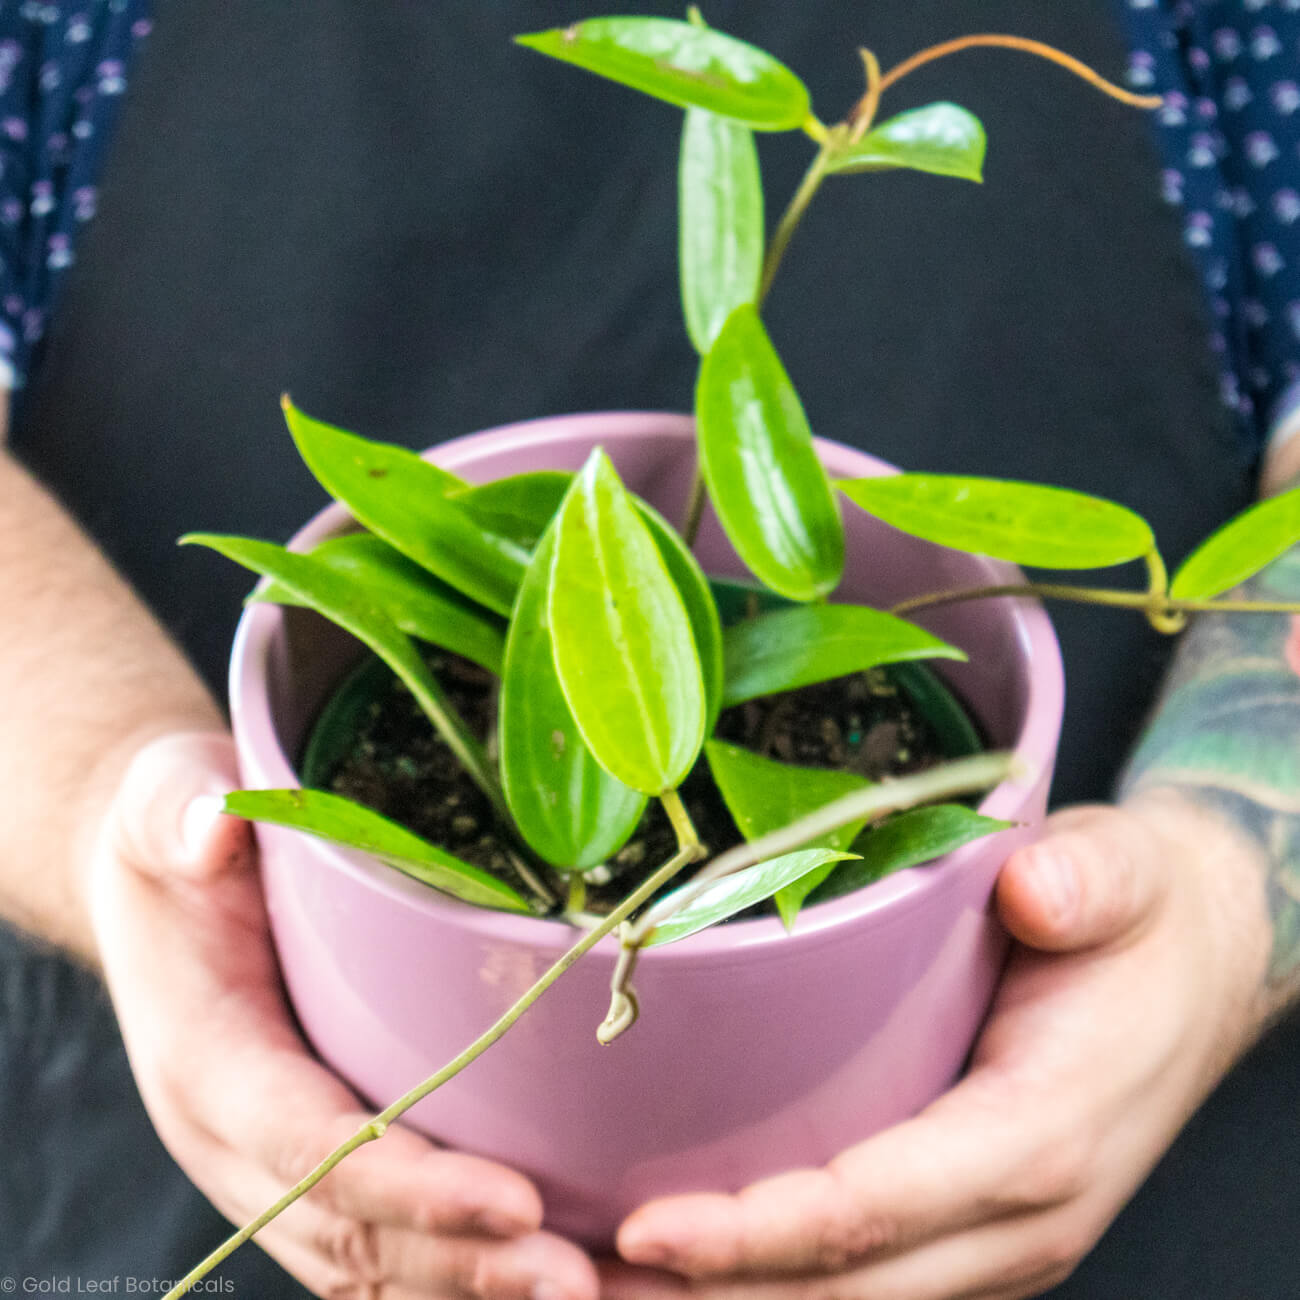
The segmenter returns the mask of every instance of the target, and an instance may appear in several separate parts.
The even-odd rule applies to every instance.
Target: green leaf
[[[555,529],[545,533],[527,570],[517,599],[507,642],[499,708],[499,728],[502,777],[506,799],[518,827],[529,845],[551,864],[568,871],[596,866],[622,846],[638,824],[646,803],[645,796],[628,788],[598,765],[581,736],[557,677],[547,616],[547,598]]]
[[[800,128],[811,112],[808,90],[793,72],[762,50],[710,28],[676,20],[648,17],[603,17],[581,21],[570,26],[515,37],[517,43],[681,107],[697,107],[741,121],[756,130],[777,131]]]
[[[771,612],[726,628],[723,635],[725,667],[724,708],[751,699],[834,678],[881,664],[924,658],[965,659],[967,655],[918,626],[893,615],[864,606],[835,604],[810,606]]]
[[[365,851],[424,884],[469,903],[514,912],[532,912],[526,900],[513,889],[489,873],[459,859],[372,810],[337,795],[312,789],[237,791],[226,796],[224,811],[230,815],[305,831],[332,842]]]
[[[939,544],[1021,564],[1060,569],[1080,569],[1109,566],[1140,557],[1155,546],[1150,526],[1135,512],[1104,499],[1063,488],[997,479],[935,474],[900,474],[838,482],[842,491],[861,508],[902,531]]]
[[[825,865],[848,859],[853,855],[822,848],[798,850],[778,857],[723,878],[701,893],[697,899],[654,928],[644,947],[656,946],[680,940],[769,898],[804,875]],[[672,895],[663,900],[666,906]]]
[[[433,465],[405,447],[369,440],[308,417],[284,398],[283,403],[287,423],[306,465],[330,494],[343,503],[364,526],[446,582],[499,614],[508,615],[528,557],[528,550],[510,538],[483,529],[448,493],[466,486],[462,480]]]
[[[723,527],[745,564],[768,586],[794,600],[807,601],[825,595],[839,583],[844,561],[844,535],[836,501],[825,471],[817,457],[805,413],[754,306],[742,305],[731,314],[701,365],[695,400],[701,470]]]
[[[1300,487],[1254,505],[1230,520],[1200,544],[1178,569],[1170,588],[1170,595],[1178,599],[1210,599],[1234,587],[1261,570],[1300,540]]]
[[[698,353],[707,353],[728,316],[739,305],[757,301],[765,247],[764,210],[758,158],[752,131],[740,124],[699,109],[689,109],[685,115],[679,163],[679,267],[683,310],[688,333]]]
[[[648,527],[604,452],[597,448],[575,480],[560,511],[550,584],[548,614],[557,671],[567,700],[586,743],[605,770],[629,787],[651,795],[675,788],[697,758],[704,735],[705,700],[702,671],[685,605]]]
[[[658,547],[669,574],[683,600],[700,664],[705,698],[706,714],[705,736],[710,735],[722,707],[724,678],[723,637],[718,610],[709,581],[685,542],[662,516],[646,502],[636,499],[637,507]]]
[[[401,631],[459,654],[499,676],[506,641],[500,621],[380,539],[364,532],[328,539],[313,548],[309,554],[374,602]],[[272,581],[249,597],[251,601],[301,606],[306,603],[282,584]]]
[[[505,809],[499,787],[482,747],[458,717],[412,641],[391,620],[381,604],[315,557],[290,551],[278,545],[252,539],[211,534],[189,534],[180,543],[204,545],[251,570],[282,585],[302,603],[349,632],[383,659],[404,683],[469,774],[498,809]]]
[[[817,903],[852,892],[901,869],[918,865],[949,853],[976,839],[1008,828],[1014,823],[986,817],[961,804],[939,804],[901,811],[860,834],[852,846],[861,859],[834,870],[826,882],[812,897],[811,902]]]
[[[888,678],[903,694],[910,704],[933,730],[944,758],[952,759],[980,753],[987,748],[968,710],[935,671],[920,662],[896,662],[885,669]]]
[[[448,492],[449,499],[464,508],[481,527],[512,540],[529,551],[533,549],[556,512],[573,477],[572,472],[544,470],[510,476],[487,483],[456,488]]]
[[[749,842],[781,828],[847,794],[868,788],[872,783],[854,772],[785,764],[728,742],[709,740],[704,751],[718,788],[743,837]],[[863,818],[808,842],[807,847],[847,848],[867,819]]]
[[[981,182],[987,136],[980,120],[967,110],[951,103],[937,102],[902,113],[874,127],[857,142],[832,155],[826,170],[839,173],[905,168]]]
[[[705,754],[719,790],[746,842],[781,828],[843,796],[868,787],[872,783],[853,772],[785,764],[729,743],[713,740],[706,743]],[[787,929],[792,929],[803,900],[835,867],[828,862],[778,890],[774,901]],[[846,850],[867,821],[865,817],[809,841],[805,847]]]

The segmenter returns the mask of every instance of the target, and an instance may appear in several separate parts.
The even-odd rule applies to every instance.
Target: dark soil
[[[519,889],[521,881],[513,863],[520,851],[495,823],[489,803],[463,772],[401,682],[390,674],[361,713],[350,750],[313,780],[374,809],[465,860],[485,868]],[[714,735],[786,763],[846,769],[875,781],[921,770],[943,760],[942,746],[929,722],[915,710],[882,668],[739,705],[723,712]],[[675,835],[657,801],[652,801],[638,830],[608,864],[608,878],[590,881],[587,908],[598,913],[610,909],[676,849]],[[497,679],[474,664],[439,651],[430,656],[430,665],[457,710],[494,756]],[[704,843],[714,854],[740,841],[739,833],[702,759],[681,787],[682,798]]]

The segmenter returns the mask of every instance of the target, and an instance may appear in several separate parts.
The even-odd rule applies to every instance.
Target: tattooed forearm
[[[1121,794],[1157,787],[1175,787],[1186,797],[1226,818],[1259,847],[1264,863],[1273,934],[1269,981],[1275,992],[1300,987],[1300,615],[1198,615],[1184,637],[1159,706],[1123,777]],[[1300,599],[1300,550],[1299,546],[1244,586],[1239,594],[1258,599]]]

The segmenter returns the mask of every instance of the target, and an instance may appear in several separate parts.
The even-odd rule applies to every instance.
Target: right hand
[[[89,906],[99,950],[135,1077],[154,1125],[173,1157],[223,1214],[241,1225],[256,1216],[369,1118],[358,1099],[312,1056],[293,1025],[280,988],[248,825],[220,814],[221,796],[237,784],[231,740],[215,734],[172,734],[149,742],[131,758],[104,818],[88,875]],[[577,1247],[539,1228],[543,1211],[538,1193],[522,1175],[485,1160],[442,1150],[408,1129],[395,1125],[383,1138],[358,1150],[257,1236],[256,1242],[320,1297],[389,1300],[434,1296],[480,1296],[494,1300],[595,1300],[598,1290],[594,1266]]]

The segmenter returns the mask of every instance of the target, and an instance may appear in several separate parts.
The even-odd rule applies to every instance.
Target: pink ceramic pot
[[[970,654],[969,664],[941,665],[999,746],[1014,746],[1038,776],[1030,784],[999,786],[984,802],[982,811],[1023,825],[803,913],[792,936],[773,918],[736,923],[642,955],[637,981],[643,1015],[636,1027],[607,1049],[596,1044],[616,948],[608,939],[561,979],[498,1045],[410,1114],[413,1125],[449,1145],[498,1159],[534,1177],[543,1192],[549,1225],[596,1248],[608,1245],[620,1218],[651,1195],[698,1189],[734,1189],[761,1175],[824,1161],[847,1145],[918,1111],[956,1079],[990,1001],[1006,943],[989,910],[992,883],[1008,852],[1031,834],[1043,811],[1063,708],[1061,661],[1049,620],[1036,604],[1002,599],[934,610],[923,621]],[[261,827],[266,898],[286,983],[303,1028],[320,1056],[376,1107],[388,1103],[474,1040],[574,940],[562,924],[481,910],[451,901],[372,860],[289,831]],[[248,786],[295,785],[294,757],[322,700],[356,658],[356,643],[308,612],[253,605],[239,624],[231,676],[233,722]],[[675,519],[681,514],[693,457],[691,419],[662,413],[550,418],[462,438],[435,449],[434,460],[475,482],[540,468],[577,469],[595,444],[604,445],[628,485]],[[1015,579],[1017,570],[922,544],[847,508],[848,564],[839,597],[885,605],[921,591]],[[713,520],[707,519],[696,550],[706,571],[741,576],[744,571]],[[833,476],[887,473],[889,467],[857,451],[824,442],[818,447]],[[296,539],[305,547],[347,523],[336,506],[323,512]]]

